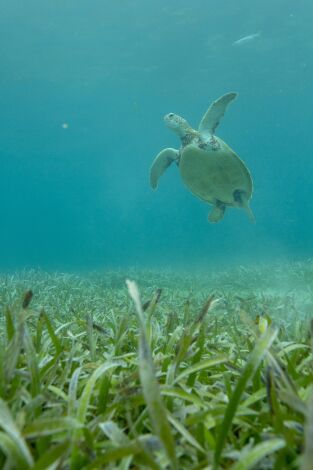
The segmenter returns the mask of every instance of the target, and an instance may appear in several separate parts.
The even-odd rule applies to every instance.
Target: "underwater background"
[[[1,163],[0,176],[0,270],[36,267],[47,269],[85,270],[120,266],[169,267],[188,268],[311,258],[313,249],[312,200],[313,161],[312,146],[313,3],[308,0],[238,0],[194,0],[131,0],[62,0],[38,1],[0,0],[0,108]],[[190,194],[185,188],[174,165],[164,175],[156,192],[149,187],[149,168],[155,155],[165,147],[179,147],[179,140],[163,124],[163,114],[174,112],[184,116],[194,128],[212,101],[228,91],[239,91],[239,97],[228,109],[216,133],[231,146],[247,164],[253,176],[255,188],[251,205],[257,223],[252,226],[243,211],[228,208],[224,220],[215,226],[207,222],[208,206]],[[259,34],[253,40],[237,45],[232,43],[250,34]]]

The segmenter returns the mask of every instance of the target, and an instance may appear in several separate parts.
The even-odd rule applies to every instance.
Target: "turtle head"
[[[180,138],[185,137],[188,132],[189,134],[192,130],[190,126],[186,120],[178,115],[177,115],[173,113],[168,114],[164,116],[164,121],[167,127],[174,131]]]

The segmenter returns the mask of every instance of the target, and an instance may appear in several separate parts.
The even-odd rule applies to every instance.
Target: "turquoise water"
[[[313,169],[312,136],[313,4],[308,0],[243,1],[223,0],[168,1],[156,0],[34,1],[0,0],[1,94],[0,132],[1,144],[0,196],[0,257],[2,270],[29,267],[48,269],[89,269],[131,265],[186,267],[266,262],[274,260],[311,258],[313,249],[312,200]],[[179,147],[178,139],[163,125],[163,115],[171,111],[183,115],[195,128],[211,101],[229,91],[239,91],[239,97],[228,110],[217,132],[245,161],[253,175],[255,190],[251,204],[257,223],[252,226],[243,211],[227,210],[224,220],[215,226],[207,223],[208,207],[185,189],[174,166],[162,177],[159,189],[154,193],[149,186],[149,168],[154,157],[164,147]],[[260,33],[256,38],[239,45],[232,45],[237,39]]]

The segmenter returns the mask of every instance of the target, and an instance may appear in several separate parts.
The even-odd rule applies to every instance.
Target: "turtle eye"
[[[168,116],[170,118],[172,118],[174,115],[174,113],[169,113]]]

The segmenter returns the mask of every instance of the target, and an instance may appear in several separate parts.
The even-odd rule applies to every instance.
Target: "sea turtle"
[[[226,206],[244,208],[251,222],[255,221],[253,214],[249,206],[249,201],[252,195],[253,187],[252,179],[249,171],[243,162],[233,150],[221,139],[214,134],[220,120],[223,116],[229,103],[236,98],[237,93],[232,92],[224,95],[212,103],[200,122],[198,130],[193,130],[185,119],[173,113],[167,114],[164,118],[165,124],[179,136],[181,141],[181,148],[177,150],[172,148],[163,149],[155,158],[150,169],[150,183],[153,189],[157,189],[159,178],[173,162],[177,163],[183,182],[191,192],[202,200],[213,205],[208,217],[209,222],[217,223],[223,218]]]

